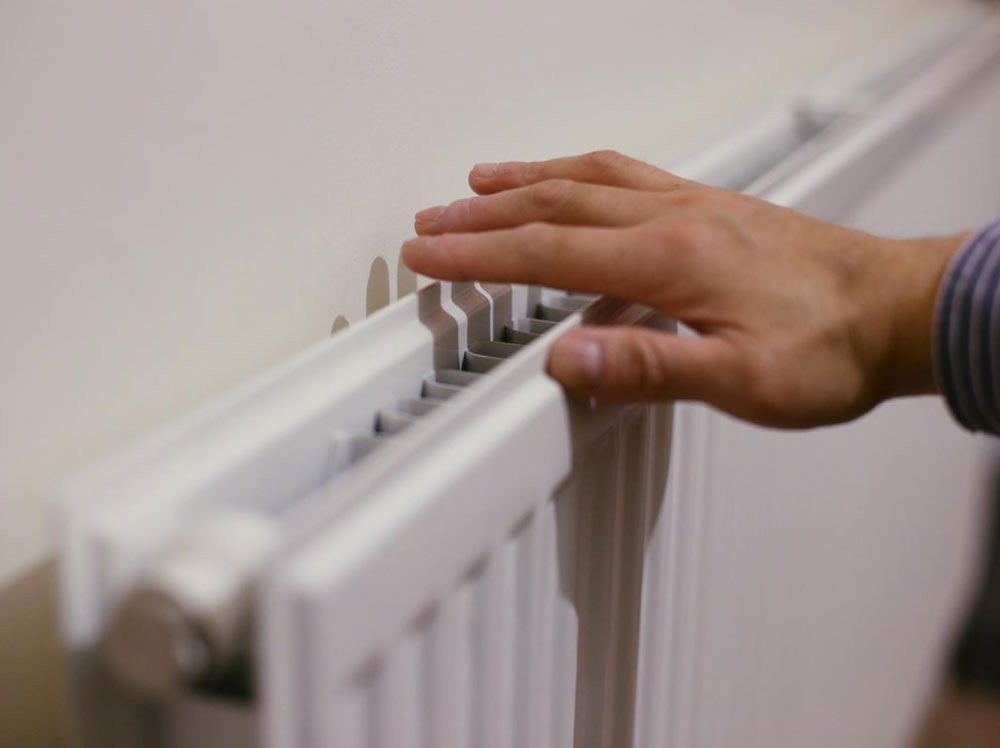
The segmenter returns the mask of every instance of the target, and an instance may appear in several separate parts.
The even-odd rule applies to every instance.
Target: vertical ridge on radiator
[[[373,706],[371,702],[372,691],[370,674],[364,672],[346,685],[342,694],[331,701],[335,706],[329,717],[337,748],[375,748],[373,728],[375,722]]]
[[[376,736],[375,745],[397,748],[422,748],[421,736],[425,717],[420,702],[421,669],[420,632],[411,630],[405,633],[395,648],[387,654],[379,669],[375,688],[376,710],[379,717],[375,723]],[[392,714],[393,719],[382,719],[381,715]]]
[[[708,412],[704,406],[690,405],[685,408],[685,418],[681,422],[685,428],[683,441],[688,443],[690,450],[684,463],[683,480],[679,486],[677,523],[680,531],[673,543],[676,547],[677,582],[671,616],[675,633],[672,644],[675,655],[671,675],[671,720],[668,726],[668,745],[696,746],[698,671],[698,654],[701,587],[702,583],[701,533],[703,528],[701,503],[705,492],[705,444]]]
[[[592,609],[595,605],[592,601],[594,585],[590,583],[596,564],[595,554],[591,542],[594,531],[594,520],[587,494],[587,487],[593,468],[583,465],[574,476],[571,483],[564,488],[566,500],[572,502],[575,519],[575,544],[578,551],[576,558],[577,577],[572,581],[578,619],[577,674],[574,703],[574,723],[577,735],[596,734],[592,732],[592,719],[588,716],[593,710],[593,700],[588,683],[588,676],[593,666],[585,657],[590,639],[589,623],[593,618]]]
[[[516,746],[531,745],[534,737],[534,702],[537,697],[536,691],[537,685],[534,678],[535,660],[538,654],[537,638],[538,634],[539,584],[536,536],[537,529],[536,516],[533,512],[515,533],[516,558],[515,652],[529,653],[515,658],[515,716],[514,737]]]
[[[691,656],[689,726],[690,746],[701,746],[704,702],[700,698],[703,688],[705,649],[703,645],[705,638],[705,611],[707,583],[708,545],[710,514],[712,508],[708,451],[711,438],[710,430],[713,422],[711,414],[705,406],[698,406],[699,422],[696,444],[699,457],[697,461],[696,486],[690,497],[693,512],[691,533],[692,539],[692,599],[690,605],[692,618],[691,627]]]
[[[642,585],[644,574],[644,554],[648,506],[649,481],[648,468],[648,424],[651,419],[651,410],[646,408],[623,420],[619,426],[619,488],[621,503],[619,519],[620,539],[618,548],[619,572],[616,576],[618,593],[614,606],[618,614],[618,627],[615,638],[617,650],[621,653],[617,666],[617,689],[609,696],[615,708],[616,722],[615,745],[632,745],[635,733],[635,714],[639,672],[638,665],[638,650],[642,608]]]
[[[571,557],[572,549],[560,549],[558,539],[562,537],[572,537],[572,533],[561,534],[560,504],[554,500],[548,500],[540,508],[545,562],[543,584],[543,599],[546,604],[542,642],[542,653],[545,670],[543,681],[546,694],[546,723],[543,738],[544,744],[559,748],[573,748],[573,720],[576,674],[576,615],[566,595],[569,585],[563,577],[563,561]]]
[[[664,465],[665,476],[655,474],[654,487],[665,478],[666,490],[655,521],[651,524],[647,551],[647,568],[651,571],[643,578],[643,596],[638,668],[641,681],[636,708],[636,729],[632,746],[636,748],[648,746],[675,746],[672,737],[678,684],[674,674],[679,656],[678,626],[679,588],[681,571],[679,547],[681,533],[681,504],[686,493],[687,473],[692,458],[686,439],[677,438],[677,434],[687,434],[690,418],[690,405],[678,404],[675,408],[672,421],[657,419],[662,445],[670,444],[671,459],[668,468]]]
[[[672,431],[675,425],[668,409],[665,415],[655,409],[646,416],[642,434],[642,494],[643,508],[641,553],[643,569],[639,592],[641,604],[637,623],[635,721],[631,745],[635,748],[642,746],[664,745],[664,707],[666,703],[668,649],[663,628],[668,619],[665,590],[672,568],[667,568],[669,537],[673,530],[672,509],[674,504],[676,475],[670,460],[662,459],[672,448]]]
[[[551,509],[554,534],[560,539],[553,549],[553,579],[556,586],[556,600],[555,619],[550,643],[554,665],[554,678],[552,686],[552,736],[551,745],[555,748],[573,748],[575,736],[575,705],[577,684],[578,618],[573,598],[577,582],[577,560],[580,554],[576,525],[579,514],[575,505],[567,496],[557,494],[548,504]]]
[[[532,680],[536,693],[532,706],[532,745],[552,745],[553,714],[552,705],[552,690],[555,679],[555,651],[552,646],[555,634],[555,623],[558,585],[556,580],[555,527],[553,502],[546,496],[534,514],[530,525],[533,549],[536,560],[537,623],[534,627],[535,665],[536,671]]]
[[[436,610],[430,620],[425,652],[425,688],[429,698],[427,716],[429,723],[427,748],[468,748],[471,744],[471,693],[474,683],[472,671],[471,612],[472,599],[470,582],[463,582]]]
[[[486,742],[485,737],[490,730],[487,700],[493,695],[489,691],[490,666],[494,664],[489,656],[496,643],[491,637],[488,618],[489,612],[489,585],[491,581],[487,574],[488,562],[485,558],[476,563],[469,577],[470,610],[469,625],[471,690],[469,723],[470,735],[470,746],[484,746]]]
[[[699,499],[700,517],[698,536],[699,593],[697,604],[697,624],[699,660],[697,665],[695,686],[698,706],[695,715],[694,738],[698,745],[709,747],[716,745],[716,733],[727,720],[723,712],[729,702],[723,698],[721,684],[716,677],[718,671],[715,664],[723,654],[722,639],[718,632],[726,630],[712,606],[719,591],[719,572],[726,567],[722,562],[727,550],[720,531],[724,523],[723,508],[720,504],[720,495],[716,473],[707,469],[712,460],[708,451],[719,444],[719,416],[705,410],[700,445],[702,471]]]
[[[614,426],[604,457],[607,461],[609,484],[602,499],[609,505],[606,516],[608,521],[602,532],[608,542],[606,566],[608,570],[607,600],[603,614],[608,645],[602,648],[603,689],[600,745],[605,748],[614,748],[619,726],[616,694],[622,686],[620,679],[620,652],[615,645],[618,641],[622,603],[622,585],[618,583],[622,577],[622,565],[624,518],[626,503],[623,484],[625,463],[622,447],[622,426],[620,422]]]
[[[669,675],[667,681],[666,717],[662,725],[664,745],[679,745],[678,741],[683,736],[682,713],[686,683],[686,665],[690,653],[686,651],[687,587],[685,576],[688,572],[688,561],[686,535],[688,531],[690,493],[692,489],[692,473],[695,469],[696,452],[690,447],[690,438],[696,415],[694,406],[686,405],[678,417],[678,432],[685,437],[678,440],[678,446],[683,443],[684,447],[675,454],[679,466],[683,466],[677,473],[676,492],[673,498],[672,529],[670,543],[669,580],[667,603],[667,615],[669,659]]]
[[[513,748],[515,678],[514,673],[515,638],[514,623],[516,615],[516,542],[509,538],[490,556],[481,576],[482,636],[485,647],[482,657],[482,668],[479,672],[481,700],[479,705],[482,716],[476,737],[482,748]]]
[[[576,711],[576,728],[578,736],[583,736],[583,746],[610,746],[609,715],[604,708],[606,688],[614,676],[615,645],[610,604],[613,584],[613,527],[617,478],[615,474],[615,439],[613,434],[602,434],[588,450],[586,462],[581,465],[576,483],[578,510],[581,514],[578,537],[580,576],[577,581],[577,603],[579,619],[579,654]]]

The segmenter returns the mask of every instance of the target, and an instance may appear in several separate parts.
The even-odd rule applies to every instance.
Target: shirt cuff
[[[939,288],[934,319],[934,362],[938,384],[954,417],[968,429],[1000,435],[1000,389],[997,385],[997,374],[1000,370],[1000,218],[976,233],[964,244],[950,261]]]

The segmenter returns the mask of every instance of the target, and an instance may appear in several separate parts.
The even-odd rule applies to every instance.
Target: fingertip
[[[421,272],[426,264],[427,255],[436,238],[432,236],[430,237],[417,237],[409,240],[403,243],[401,251],[401,256],[405,265],[416,272]]]
[[[414,228],[417,234],[426,234],[431,232],[434,227],[445,213],[447,206],[440,205],[427,208],[416,213],[414,217]]]
[[[481,163],[476,165],[470,170],[467,181],[470,187],[476,194],[491,194],[501,190],[497,183],[501,172],[502,165],[498,163]]]
[[[413,266],[413,251],[411,248],[410,241],[406,241],[402,245],[400,254],[400,258],[404,265],[411,270],[416,270]]]
[[[470,179],[474,178],[478,180],[486,180],[494,178],[500,170],[500,163],[483,163],[475,164],[470,173]]]

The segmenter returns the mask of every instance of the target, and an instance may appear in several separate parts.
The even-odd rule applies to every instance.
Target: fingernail
[[[433,245],[437,238],[434,236],[428,236],[426,237],[417,237],[406,241],[403,245],[403,250],[409,253],[422,251],[428,249]]]
[[[568,334],[556,344],[558,354],[553,359],[553,374],[560,380],[581,383],[593,384],[597,382],[600,376],[603,356],[601,346],[599,342],[583,334]]]
[[[472,170],[473,175],[480,178],[489,178],[495,176],[497,173],[500,165],[496,163],[481,163],[475,165]]]
[[[433,206],[420,211],[415,214],[415,223],[426,224],[435,222],[443,215],[446,209],[446,206]]]

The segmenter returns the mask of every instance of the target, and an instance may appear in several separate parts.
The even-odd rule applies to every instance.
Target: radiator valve
[[[113,678],[135,695],[148,699],[164,700],[186,688],[227,683],[232,691],[231,681],[244,664],[251,648],[253,584],[277,545],[278,529],[268,517],[243,510],[221,511],[185,527],[152,564],[142,580],[129,591],[112,614],[101,644],[101,658]]]

